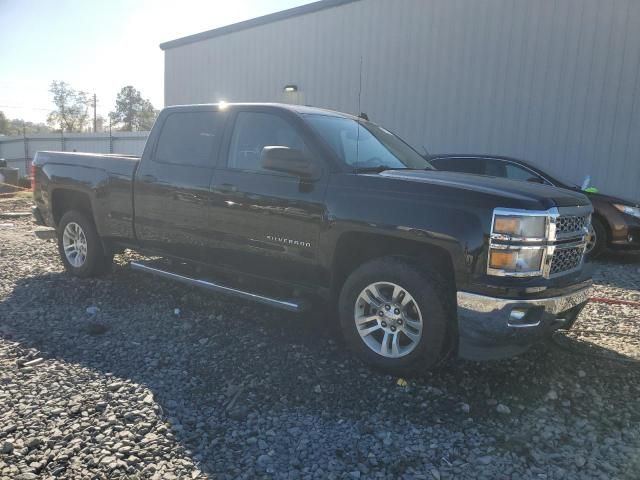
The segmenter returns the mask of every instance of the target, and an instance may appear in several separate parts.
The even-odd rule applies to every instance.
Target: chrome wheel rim
[[[87,240],[84,232],[80,225],[74,222],[70,222],[65,227],[63,234],[63,247],[65,256],[70,265],[77,268],[83,265],[87,256]]]
[[[354,317],[356,328],[361,338],[368,348],[380,355],[387,358],[400,358],[406,356],[414,350],[422,337],[423,327],[422,315],[418,304],[408,291],[395,283],[387,282],[376,282],[365,287],[356,299]]]

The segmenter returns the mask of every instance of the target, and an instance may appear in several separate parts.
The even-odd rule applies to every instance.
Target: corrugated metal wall
[[[25,138],[21,136],[0,137],[0,158],[6,159],[9,166],[20,169],[20,176],[28,175],[28,166],[37,151],[72,151],[98,153],[107,153],[137,155],[142,154],[149,132],[115,132],[111,136],[107,133],[65,133],[63,138],[60,134],[43,134],[29,135]]]
[[[424,145],[432,152],[492,153],[521,157],[579,183],[589,173],[600,190],[640,198],[640,0],[363,0],[169,49],[165,53],[165,104],[229,101],[289,101],[351,112],[366,111],[371,119],[394,130],[418,148]],[[283,85],[292,83],[299,86],[298,94],[284,94]],[[362,61],[361,108],[358,102],[361,57]]]

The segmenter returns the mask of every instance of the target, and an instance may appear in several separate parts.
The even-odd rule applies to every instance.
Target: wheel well
[[[596,213],[595,212],[592,216],[593,219],[598,220],[604,229],[605,231],[605,236],[606,234],[605,241],[606,239],[605,245],[609,245],[609,240],[611,237],[611,227],[605,217]]]
[[[72,190],[62,189],[58,189],[53,192],[51,201],[53,218],[56,225],[57,225],[64,214],[70,210],[76,210],[86,213],[91,218],[93,218],[90,199],[88,194]]]
[[[361,265],[370,260],[386,256],[393,256],[404,257],[416,262],[416,264],[434,270],[450,284],[455,285],[454,269],[450,254],[444,249],[434,245],[415,241],[364,233],[353,232],[345,234],[339,239],[333,261],[333,291],[338,293],[349,274]]]

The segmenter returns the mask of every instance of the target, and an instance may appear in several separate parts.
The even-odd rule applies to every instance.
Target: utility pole
[[[109,152],[110,154],[113,153],[113,146],[112,127],[112,119],[110,115],[109,117]]]
[[[30,173],[29,155],[28,152],[29,148],[28,147],[28,142],[26,134],[26,127],[23,123],[23,127],[22,129],[24,146],[25,166],[25,175],[29,175]]]
[[[93,121],[94,133],[98,132],[97,131],[97,123],[96,104],[96,95],[94,92],[93,97]]]

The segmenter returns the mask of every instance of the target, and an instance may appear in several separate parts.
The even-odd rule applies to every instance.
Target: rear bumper
[[[45,226],[47,225],[43,216],[38,207],[34,206],[31,209],[32,215],[36,224],[38,225]]]
[[[524,352],[533,344],[558,329],[569,329],[588,300],[590,289],[590,285],[564,295],[545,298],[527,299],[503,299],[461,291],[457,292],[459,337],[459,356],[472,360],[486,360],[510,357]]]

